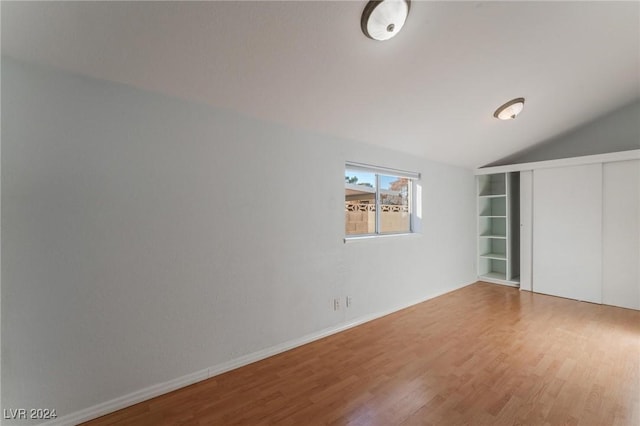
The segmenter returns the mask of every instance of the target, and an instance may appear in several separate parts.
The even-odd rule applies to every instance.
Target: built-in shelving
[[[519,185],[517,173],[500,173],[478,176],[478,275],[480,279],[515,286],[519,285],[519,255],[515,252],[514,241],[518,239],[513,235],[518,231],[518,227],[514,228],[514,216],[518,214],[514,199],[519,203],[518,195]],[[515,219],[517,227],[520,219]]]
[[[496,272],[487,272],[480,278],[491,280],[505,280],[505,275],[504,273]]]
[[[499,260],[505,260],[507,259],[506,254],[500,253],[488,253],[484,254],[479,255],[481,256],[479,257],[484,258]]]

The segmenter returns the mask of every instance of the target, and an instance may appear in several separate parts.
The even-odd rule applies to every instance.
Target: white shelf
[[[487,195],[479,195],[479,198],[495,198],[506,197],[506,194],[491,194]]]
[[[488,272],[484,274],[479,276],[481,278],[494,279],[506,281],[506,275],[505,273],[495,272]]]
[[[480,257],[484,258],[500,260],[505,260],[507,259],[505,254],[495,253],[488,253],[486,254],[481,254]]]
[[[519,222],[517,209],[519,201],[519,175],[511,173],[497,173],[478,176],[477,183],[477,233],[478,237],[477,254],[478,276],[485,281],[508,285],[518,286],[517,275],[519,275]]]

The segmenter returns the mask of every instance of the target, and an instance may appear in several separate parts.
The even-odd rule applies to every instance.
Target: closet
[[[561,297],[640,310],[640,150],[483,169],[478,170],[478,275],[481,280],[503,284],[518,285],[521,289]],[[504,176],[505,211],[501,210],[502,201],[490,201],[493,192],[500,193],[501,180]],[[493,241],[496,236],[504,237],[504,252],[502,244]],[[485,256],[504,253],[503,260]],[[495,220],[503,216],[504,225]],[[483,188],[498,188],[483,192]],[[518,191],[513,190],[517,181]]]
[[[478,265],[479,275],[483,280],[518,286],[520,273],[519,240],[519,173],[498,173],[480,176],[477,181],[478,207]]]
[[[533,170],[533,257],[532,261],[533,287],[535,292],[598,303],[602,303],[601,278],[602,268],[602,164],[586,165]]]
[[[609,162],[603,165],[602,255],[602,303],[605,304],[640,310],[640,160]]]

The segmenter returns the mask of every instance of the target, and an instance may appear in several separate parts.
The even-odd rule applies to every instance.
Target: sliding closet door
[[[522,171],[520,174],[520,290],[532,291],[532,239],[533,223],[532,219],[533,211],[533,171]]]
[[[533,291],[558,296],[597,303],[602,303],[602,164],[597,164],[534,170],[533,190]]]
[[[603,173],[604,197],[603,204],[603,303],[611,305],[635,309],[640,309],[640,160],[607,163],[603,165]]]

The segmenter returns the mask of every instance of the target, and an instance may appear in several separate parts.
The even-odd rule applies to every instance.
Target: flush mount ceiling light
[[[513,99],[499,107],[494,113],[494,117],[503,120],[515,119],[518,114],[523,110],[525,99],[523,98],[517,98]]]
[[[402,28],[408,15],[410,7],[410,0],[371,0],[366,5],[361,18],[361,27],[364,34],[371,39],[383,41],[394,37]]]

